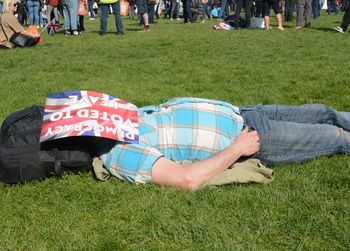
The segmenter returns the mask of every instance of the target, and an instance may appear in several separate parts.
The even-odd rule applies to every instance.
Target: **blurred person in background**
[[[13,48],[20,45],[15,42],[19,39],[26,42],[19,46],[24,47],[30,47],[36,45],[38,41],[39,34],[35,35],[31,33],[24,30],[24,29],[18,21],[14,14],[16,13],[17,9],[17,4],[18,4],[16,0],[4,0],[3,5],[3,13],[0,17],[0,48]]]
[[[32,25],[36,25],[39,29],[40,22],[40,18],[39,14],[40,10],[40,1],[38,0],[27,0],[27,7],[29,19],[29,23],[32,27]]]
[[[80,0],[62,0],[63,8],[64,24],[65,36],[71,36],[69,35],[77,36],[79,35],[77,22],[78,17],[77,13],[78,5],[78,1]]]
[[[122,19],[120,13],[120,0],[115,0],[115,2],[111,3],[107,0],[101,0],[100,3],[100,35],[102,36],[107,35],[107,20],[110,10],[110,6],[112,9],[112,11],[115,17],[115,24],[117,32],[116,33],[117,36],[121,36],[124,35]]]
[[[350,5],[349,1],[344,1],[343,3],[342,10],[343,8],[345,12],[343,17],[342,22],[339,27],[334,28],[337,32],[342,33],[344,33],[347,29],[350,23]]]

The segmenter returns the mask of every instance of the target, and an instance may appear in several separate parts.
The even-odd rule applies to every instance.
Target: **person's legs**
[[[218,18],[224,18],[224,14],[227,3],[227,0],[223,0],[221,1],[220,10],[218,14]]]
[[[250,27],[251,11],[252,4],[252,0],[244,0],[245,12],[246,23],[246,27],[248,28]]]
[[[171,3],[170,20],[171,19],[172,21],[174,17],[174,13],[176,4],[176,0],[172,0]]]
[[[239,28],[239,23],[240,15],[243,3],[243,0],[238,0],[236,1],[235,16],[234,14],[235,20],[235,28]]]
[[[185,0],[184,7],[184,23],[185,23],[192,22],[190,21],[194,18],[192,18],[191,5],[191,0]]]
[[[331,107],[320,104],[306,104],[299,106],[292,106],[270,105],[261,105],[250,107],[242,107],[242,110],[257,110],[261,114],[271,120],[309,124],[324,124],[333,125],[343,129],[350,132],[350,112],[339,112]]]
[[[154,11],[155,5],[150,5],[149,3],[148,8],[148,14],[149,22],[150,24],[154,24],[154,20],[155,10]]]
[[[107,19],[109,12],[109,5],[107,4],[101,4],[100,7],[100,35],[106,35],[107,33]]]
[[[268,30],[270,29],[270,16],[269,18],[270,12],[270,6],[268,0],[263,0],[263,15],[265,23],[265,29]]]
[[[286,163],[303,162],[321,156],[333,155],[337,153],[350,153],[350,132],[346,131],[341,128],[334,125],[330,122],[331,118],[323,117],[327,123],[312,123],[321,119],[320,115],[314,116],[306,113],[301,116],[285,111],[280,113],[276,111],[277,108],[268,109],[267,115],[265,107],[263,113],[259,107],[252,108],[242,108],[242,114],[246,124],[250,127],[256,129],[260,138],[260,148],[258,153],[253,157],[259,159],[269,165],[274,165],[280,163]],[[276,119],[280,115],[284,118],[305,121],[311,121],[311,123],[300,123],[269,119],[269,115]],[[350,121],[350,113],[340,114],[340,117],[345,116],[349,127]],[[317,111],[314,109],[305,109],[311,111]]]
[[[67,2],[69,10],[69,16],[70,20],[71,30],[76,31],[77,31],[77,16],[78,18],[77,12],[78,4],[78,0],[67,0]]]
[[[308,27],[311,25],[311,21],[312,9],[312,0],[306,0],[305,3],[305,10],[304,14],[305,18],[305,26]]]
[[[63,10],[64,22],[64,30],[67,32],[71,30],[71,22],[69,16],[69,9],[67,4],[66,2],[63,6]]]
[[[33,15],[34,25],[38,25],[40,24],[40,20],[39,11],[40,5],[39,1],[33,1],[32,3],[33,11]]]
[[[49,5],[47,5],[47,20],[49,24],[51,21],[51,14],[54,8],[53,6]]]
[[[349,3],[346,9],[345,8],[345,13],[343,17],[342,22],[340,26],[343,30],[344,31],[346,31],[350,23],[350,5]]]
[[[58,8],[56,7],[54,7],[53,10],[54,15],[56,23],[57,22],[59,22]]]
[[[89,10],[90,14],[90,18],[93,19],[95,16],[94,12],[93,7],[94,0],[88,0]]]
[[[115,23],[117,31],[117,34],[120,35],[124,34],[123,30],[123,26],[122,19],[120,13],[120,1],[116,2],[117,3],[112,4],[113,13],[115,16]]]
[[[296,25],[300,27],[301,26],[303,26],[303,22],[305,7],[305,0],[297,0],[297,16]]]
[[[33,2],[31,1],[27,1],[27,6],[29,19],[29,23],[30,25],[34,25],[34,13]]]

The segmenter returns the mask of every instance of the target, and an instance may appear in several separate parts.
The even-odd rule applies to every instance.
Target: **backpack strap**
[[[54,163],[55,173],[57,177],[62,177],[63,175],[63,170],[60,159],[59,158],[59,150],[57,148],[53,148],[55,149],[52,149],[52,153],[54,154],[55,160],[54,158]]]

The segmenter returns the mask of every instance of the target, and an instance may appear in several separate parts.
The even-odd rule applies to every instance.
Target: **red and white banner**
[[[129,143],[138,143],[139,137],[138,110],[136,106],[120,99],[102,93],[87,91],[73,91],[69,92],[51,94],[47,96],[41,132],[40,142],[61,138],[76,136],[94,136],[108,138]]]

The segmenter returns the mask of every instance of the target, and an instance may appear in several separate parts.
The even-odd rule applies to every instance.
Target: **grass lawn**
[[[103,182],[97,182],[91,173],[79,175],[66,175],[60,180],[52,179],[39,183],[15,186],[0,185],[0,250],[258,250],[350,250],[350,156],[337,156],[330,158],[320,158],[306,164],[282,165],[275,168],[277,179],[269,185],[230,185],[191,192],[153,185],[137,186],[113,179]],[[321,18],[312,21],[311,29],[294,30],[294,23],[285,23],[285,32],[279,32],[272,17],[273,29],[269,32],[262,30],[216,31],[211,28],[216,22],[208,21],[204,24],[184,25],[179,21],[159,20],[150,33],[139,33],[137,22],[124,19],[125,36],[119,38],[115,34],[114,18],[110,15],[107,37],[98,36],[99,20],[92,21],[86,20],[86,34],[79,37],[64,37],[61,33],[51,37],[44,35],[42,44],[33,49],[0,50],[0,83],[1,87],[0,112],[0,122],[12,112],[34,104],[43,104],[48,93],[72,90],[90,90],[104,92],[129,101],[139,106],[159,103],[176,96],[191,96],[223,100],[238,105],[323,103],[344,111],[350,111],[350,72],[347,65],[349,61],[350,33],[342,34],[333,32],[331,28],[339,25],[342,16],[328,16],[323,12]]]

